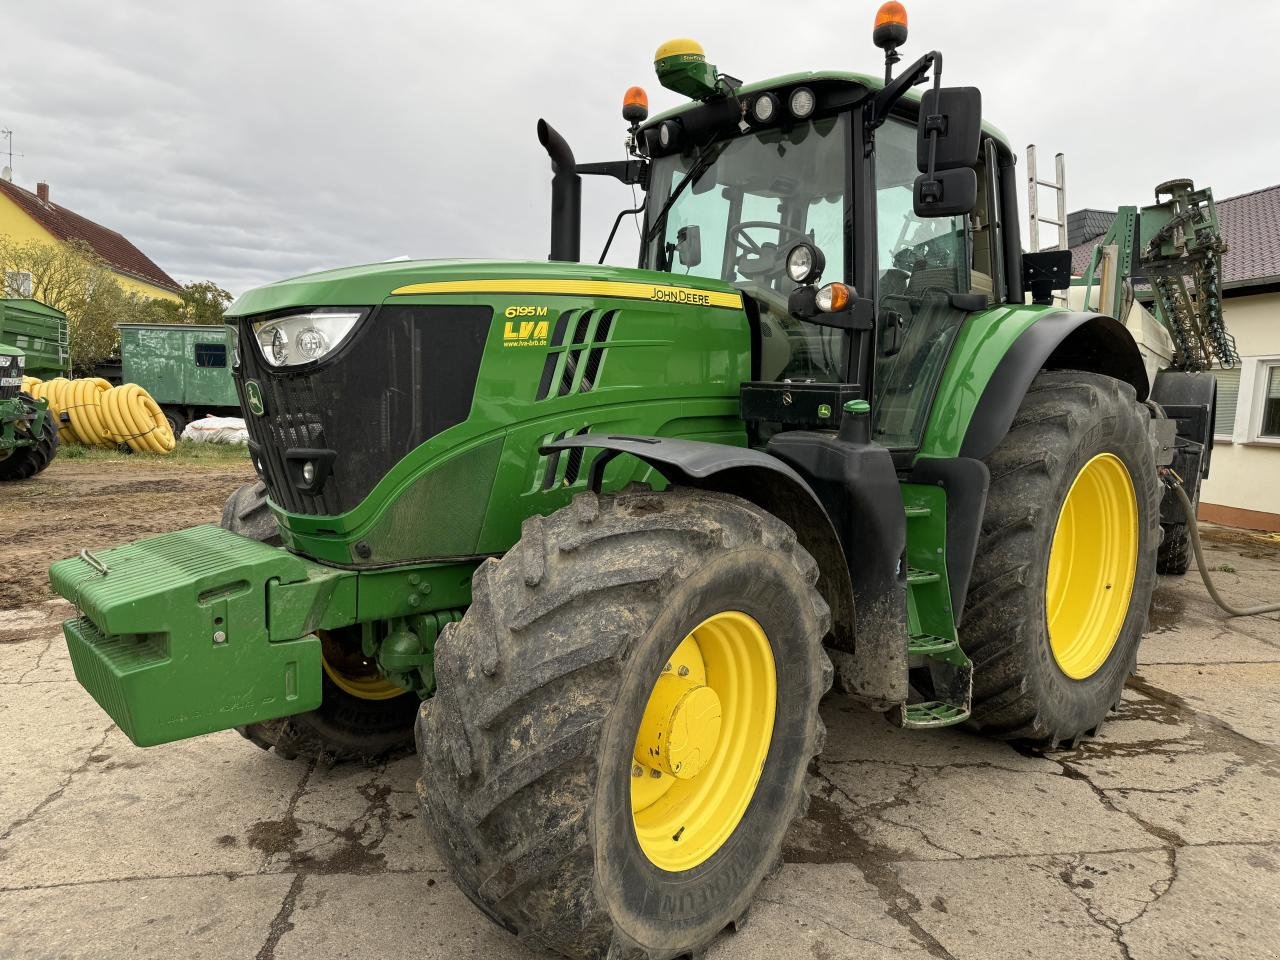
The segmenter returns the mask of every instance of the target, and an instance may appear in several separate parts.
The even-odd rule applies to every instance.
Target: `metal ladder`
[[[1028,210],[1030,230],[1030,244],[1032,252],[1048,249],[1069,250],[1065,193],[1065,163],[1064,154],[1058,152],[1055,156],[1056,181],[1039,180],[1037,172],[1036,147],[1033,143],[1027,147],[1028,185]],[[1039,212],[1039,195],[1041,187],[1053,190],[1056,196],[1056,219],[1041,216]],[[1040,224],[1056,225],[1058,232],[1058,242],[1055,248],[1041,247]]]

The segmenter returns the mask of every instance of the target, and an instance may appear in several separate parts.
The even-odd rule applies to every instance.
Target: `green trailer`
[[[231,372],[232,343],[228,327],[221,325],[119,324],[122,380],[127,383],[135,383],[147,390],[162,409],[176,438],[191,420],[207,415],[240,416],[240,406]]]
[[[34,299],[0,299],[0,342],[24,351],[26,360],[25,375],[43,380],[70,376],[70,359],[67,316],[62,311]]]
[[[1023,253],[1017,205],[1021,182],[1007,138],[983,122],[977,89],[941,86],[942,56],[933,51],[895,74],[907,21],[899,3],[886,3],[874,27],[885,73],[810,72],[744,84],[717,70],[690,39],[663,44],[654,60],[661,83],[689,100],[651,119],[642,91],[627,93],[628,159],[582,164],[549,124],[538,124],[552,167],[551,262],[391,261],[287,280],[245,293],[227,313],[238,342],[232,362],[259,480],[232,495],[219,526],[199,526],[54,564],[51,581],[77,608],[64,627],[77,679],[139,746],[230,728],[287,759],[369,757],[417,744],[423,815],[459,887],[485,914],[531,945],[583,960],[659,960],[701,953],[723,928],[737,928],[807,801],[807,768],[827,738],[818,703],[833,683],[895,724],[924,731],[963,723],[986,735],[1052,747],[1093,733],[1122,696],[1146,623],[1176,442],[1190,496],[1208,460],[1213,377],[1173,368],[1151,381],[1134,338],[1117,317],[1056,306],[1052,293],[1070,284],[1067,252]],[[645,191],[640,262],[624,269],[580,257],[580,176],[607,175]]]

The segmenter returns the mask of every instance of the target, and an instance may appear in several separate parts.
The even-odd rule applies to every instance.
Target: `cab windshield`
[[[697,150],[656,158],[653,163],[648,203],[649,229],[656,232],[644,251],[645,267],[660,271],[732,282],[755,299],[761,311],[763,379],[840,381],[840,332],[793,319],[787,309],[787,297],[796,285],[785,275],[783,255],[796,240],[808,239],[825,254],[825,279],[844,279],[847,236],[846,195],[849,141],[847,114],[795,125],[789,130],[770,129],[716,143],[700,156]],[[661,224],[654,219],[700,158],[703,170],[681,190]]]

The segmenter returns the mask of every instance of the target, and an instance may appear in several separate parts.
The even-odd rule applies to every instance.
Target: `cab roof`
[[[809,71],[788,74],[744,84],[737,91],[739,98],[781,87],[789,87],[805,83],[828,82],[843,83],[873,91],[883,89],[884,83],[882,78],[861,73],[845,71]],[[649,129],[667,119],[674,118],[697,108],[702,104],[698,101],[687,101],[650,118],[643,124],[642,129]],[[983,119],[982,130],[1008,150],[1013,151],[1008,139],[1001,129]],[[919,104],[921,90],[926,88],[922,86],[907,92],[902,102],[908,104]]]

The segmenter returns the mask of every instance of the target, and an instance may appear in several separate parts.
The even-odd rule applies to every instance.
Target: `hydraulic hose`
[[[1203,553],[1194,509],[1180,479],[1173,479],[1170,484],[1187,518],[1187,527],[1199,573],[1213,601],[1231,617],[1251,616],[1280,611],[1280,603],[1274,603],[1245,608],[1237,608],[1228,603],[1221,595],[1210,577]]]

